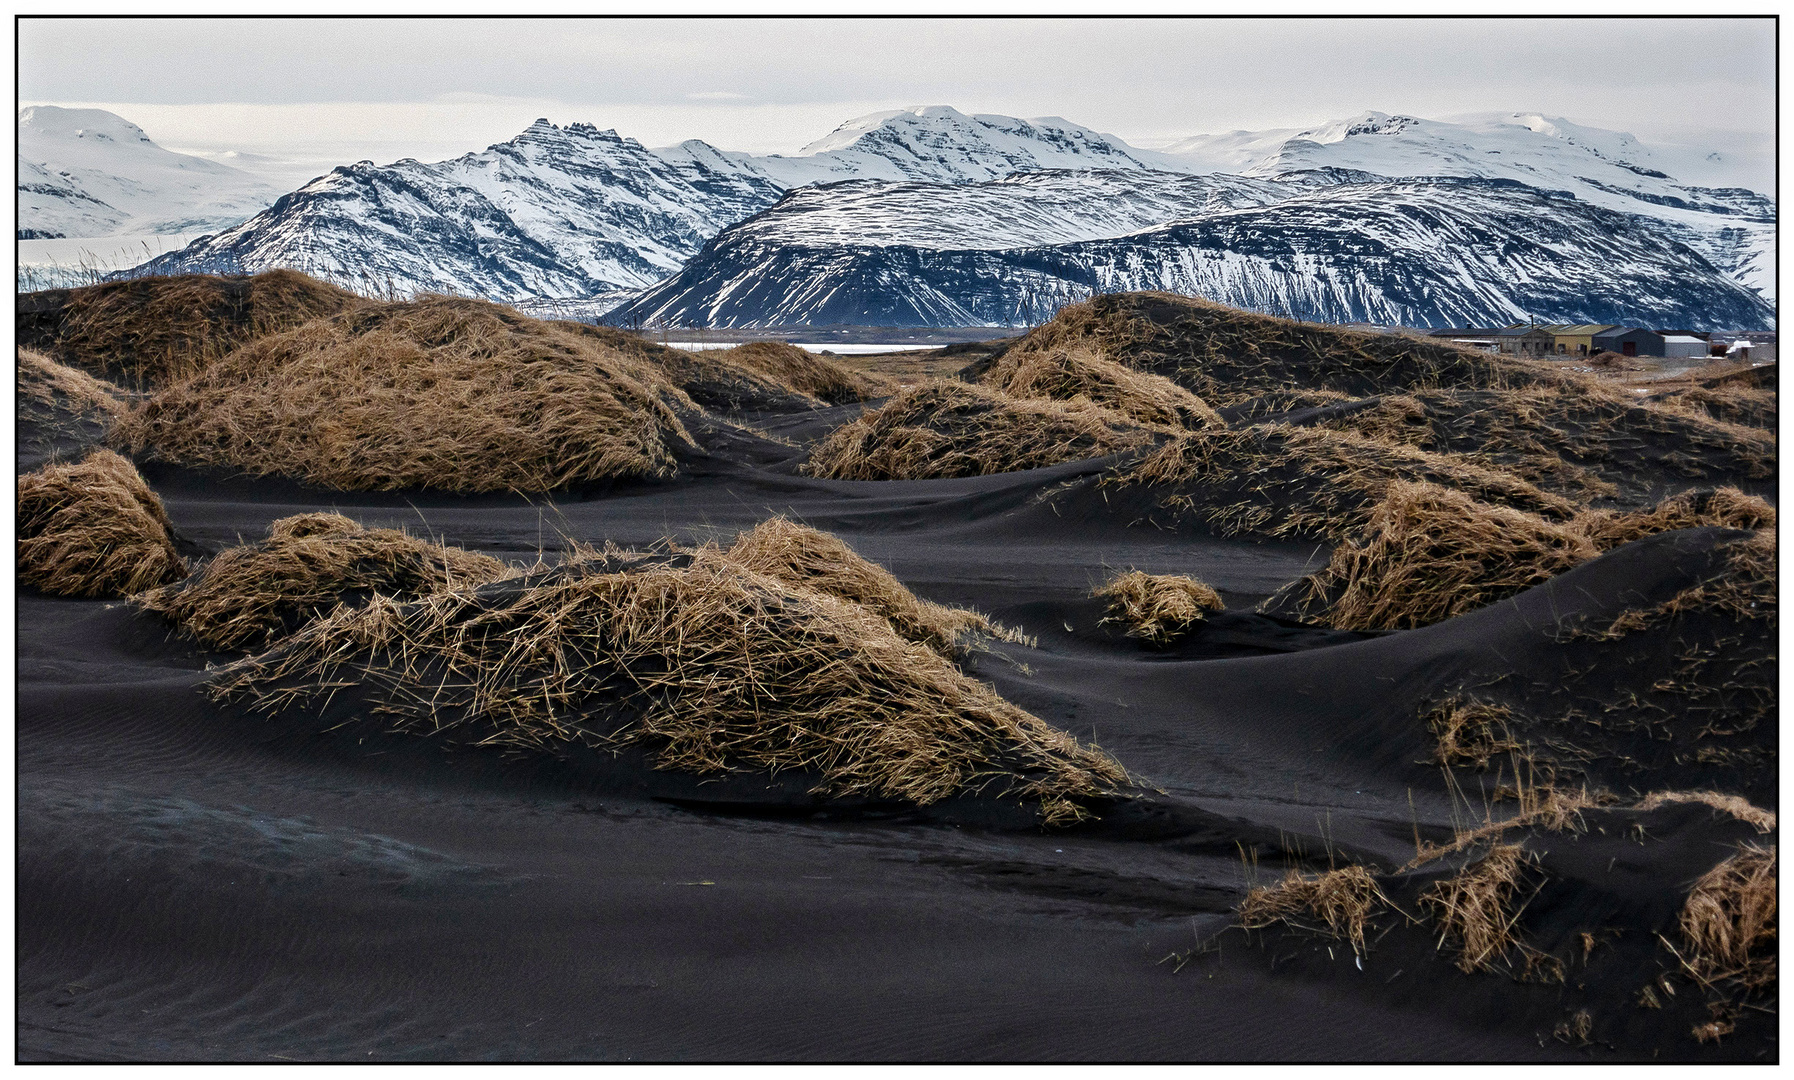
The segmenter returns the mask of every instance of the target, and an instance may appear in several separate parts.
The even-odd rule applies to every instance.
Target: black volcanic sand
[[[529,760],[384,733],[345,703],[271,719],[213,705],[201,692],[210,656],[127,604],[21,595],[18,606],[18,1054],[24,1060],[1546,1060],[1775,1060],[1774,1018],[1747,1009],[1718,1046],[1693,1040],[1706,1000],[1691,982],[1660,1012],[1639,1008],[1638,991],[1676,963],[1663,948],[1689,884],[1741,841],[1775,841],[1702,805],[1588,811],[1583,832],[1512,832],[1539,857],[1540,885],[1518,924],[1530,943],[1567,960],[1561,984],[1458,972],[1433,927],[1381,915],[1361,961],[1341,942],[1295,930],[1228,930],[1254,860],[1260,880],[1343,861],[1371,866],[1404,911],[1461,857],[1400,872],[1416,848],[1483,814],[1497,776],[1460,771],[1461,799],[1447,792],[1421,714],[1439,699],[1473,687],[1574,743],[1553,718],[1651,694],[1664,657],[1688,645],[1645,631],[1616,643],[1559,641],[1563,627],[1662,600],[1698,580],[1732,532],[1691,529],[1628,545],[1510,601],[1425,629],[1386,634],[1337,632],[1252,613],[1255,604],[1327,559],[1325,546],[1218,539],[1150,526],[1147,494],[1096,487],[1105,461],[963,480],[860,483],[797,476],[803,444],[859,411],[857,406],[760,421],[790,446],[716,424],[676,479],[540,497],[324,492],[284,481],[142,464],[190,551],[259,539],[273,519],[323,508],[524,562],[562,542],[723,541],[780,512],[841,537],[927,599],[974,606],[1038,639],[975,655],[969,669],[1027,710],[1105,748],[1158,789],[1074,828],[1044,832],[1025,806],[960,798],[925,808],[811,796],[812,776],[737,774],[717,783],[653,769],[641,753]],[[1776,808],[1774,719],[1728,738],[1725,761],[1694,763],[1665,721],[1605,733],[1577,762],[1583,779],[1622,795],[1710,786]],[[1230,609],[1172,648],[1152,648],[1105,624],[1090,588],[1126,568],[1194,576],[1217,588]],[[92,435],[32,427],[20,449],[21,470]],[[1580,1008],[1593,1018],[1586,1039],[1559,1029]]]

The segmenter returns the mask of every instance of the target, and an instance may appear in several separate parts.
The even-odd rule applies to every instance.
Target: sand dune
[[[87,600],[20,583],[18,694],[18,1040],[22,1060],[443,1060],[1774,1061],[1777,763],[1773,466],[1773,388],[1607,408],[1561,373],[1150,296],[1103,297],[977,362],[959,381],[884,399],[888,385],[747,354],[688,369],[632,341],[444,300],[330,310],[223,345],[202,336],[162,357],[169,377],[121,368],[61,330],[69,297],[27,298],[33,358],[21,358],[20,473],[122,447],[167,514],[170,578]],[[360,393],[353,434],[245,457],[258,429],[196,423],[264,405],[295,356],[351,358],[374,320],[411,336],[403,392]],[[475,338],[482,383],[516,391],[513,435],[438,424],[460,455],[434,472],[418,469],[418,403],[481,402],[426,375],[466,364]],[[559,468],[557,450],[594,462],[581,424],[630,435],[649,468]],[[591,391],[544,420],[530,409],[540,363]],[[129,391],[54,373],[140,378]]]

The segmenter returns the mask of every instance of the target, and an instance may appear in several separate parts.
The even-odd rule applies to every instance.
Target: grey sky
[[[1766,153],[1774,142],[1774,23],[1768,20],[1475,20],[1286,18],[1254,20],[431,20],[25,19],[19,26],[20,103],[97,104],[134,120],[165,146],[202,151],[233,149],[309,161],[446,157],[508,138],[537,116],[609,126],[654,146],[697,137],[729,149],[790,152],[856,114],[916,104],[950,104],[964,111],[1063,117],[1143,145],[1202,132],[1308,125],[1370,109],[1438,117],[1472,111],[1529,110],[1629,132],[1649,141]]]

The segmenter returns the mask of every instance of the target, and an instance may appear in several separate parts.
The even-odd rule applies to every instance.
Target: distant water
[[[17,241],[18,286],[21,291],[92,284],[106,274],[135,267],[166,252],[179,250],[204,234],[196,232],[175,234],[133,234],[96,238],[64,238]]]
[[[910,351],[921,351],[942,348],[946,343],[938,344],[838,343],[794,342],[789,343],[810,352],[832,352],[838,355],[855,355]],[[670,347],[690,351],[699,351],[731,348],[744,342],[690,342],[670,341],[663,343]]]

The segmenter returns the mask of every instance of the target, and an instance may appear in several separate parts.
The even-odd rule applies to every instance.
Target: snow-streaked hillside
[[[1292,194],[1288,184],[1223,175],[1205,176],[1149,171],[1056,171],[1022,173],[973,185],[859,180],[795,189],[773,208],[740,224],[732,232],[733,242],[819,246],[846,244],[861,246],[897,245],[949,249],[998,249],[1068,243],[1123,235],[1208,211],[1276,202]]]
[[[755,166],[788,186],[853,178],[963,183],[998,179],[1016,172],[1033,172],[1051,169],[1150,169],[1142,154],[1121,141],[1056,117],[1025,119],[996,115],[967,115],[947,106],[918,106],[856,118],[807,146],[795,158],[775,155],[752,159]]]
[[[219,228],[240,222],[274,202],[279,190],[240,170],[200,158],[172,152],[157,145],[136,125],[104,110],[36,106],[21,110],[18,117],[18,232],[21,237],[103,237],[124,234],[169,234]]]
[[[1448,122],[1371,112],[1311,129],[1231,133],[1187,139],[1156,151],[1166,165],[1198,172],[1228,172],[1270,178],[1311,170],[1346,170],[1390,178],[1448,176],[1506,179],[1549,190],[1566,191],[1593,205],[1661,220],[1676,238],[1702,252],[1714,264],[1774,301],[1775,206],[1767,197],[1744,189],[1685,186],[1665,170],[1670,164],[1631,135],[1584,126],[1534,113],[1479,114]]]
[[[1063,173],[972,186],[856,183],[795,192],[774,209],[725,232],[682,272],[613,313],[621,321],[737,327],[830,323],[885,325],[1023,325],[1041,321],[1066,301],[1109,290],[1165,289],[1273,314],[1330,322],[1363,321],[1420,326],[1503,324],[1520,320],[1712,327],[1773,325],[1774,309],[1691,250],[1664,237],[1656,222],[1505,180],[1453,179],[1318,185],[1264,200],[1263,189],[1227,189],[1251,198],[1212,198],[1201,186],[1220,177]],[[1080,186],[1195,196],[1170,222],[1100,238],[1074,236],[1028,205],[1041,192],[1052,198]],[[935,223],[962,214],[1005,223],[968,231],[964,245]],[[1107,209],[1117,227],[1174,209],[1151,201],[1133,218],[1119,205]]]

